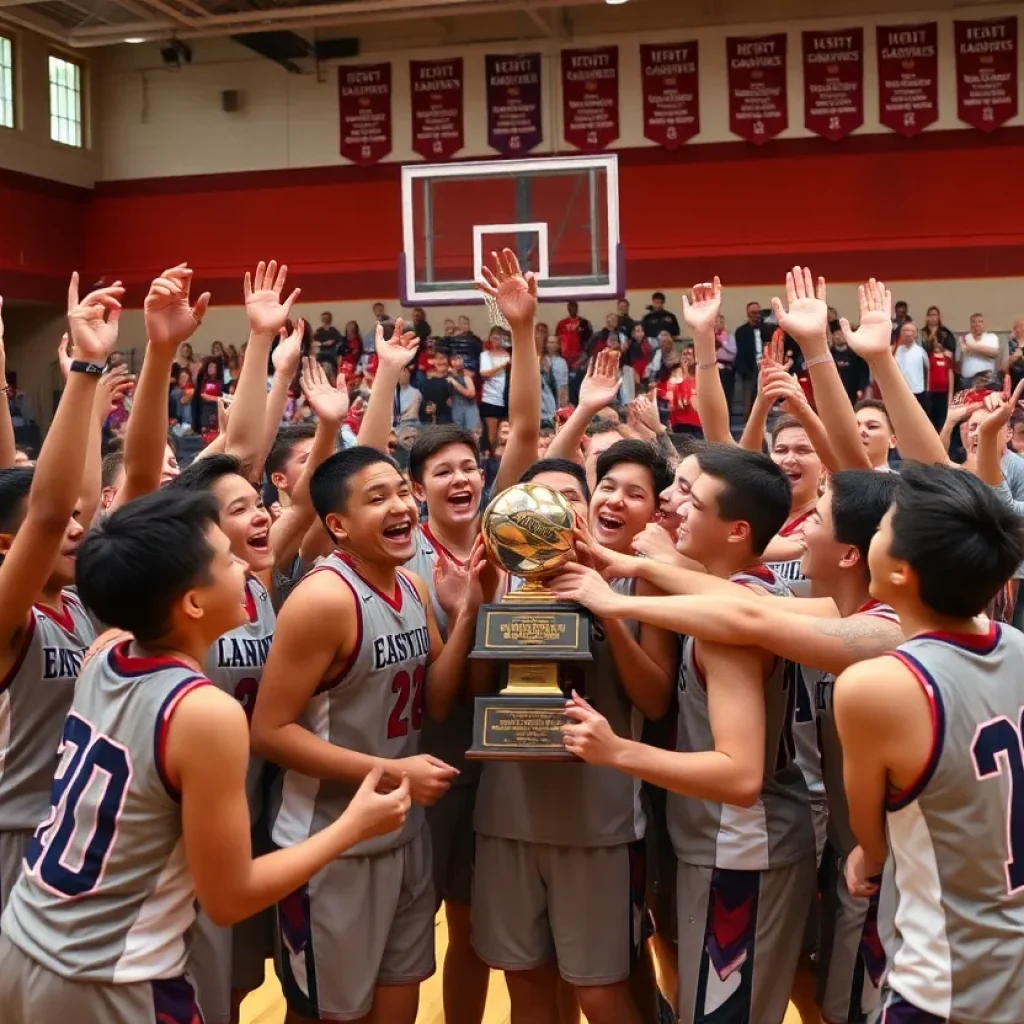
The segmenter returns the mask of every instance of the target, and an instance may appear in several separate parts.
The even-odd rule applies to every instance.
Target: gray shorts
[[[200,1019],[193,990],[185,978],[126,984],[103,984],[69,980],[39,965],[6,938],[0,936],[0,1002],[3,1024],[53,1024],[59,1022],[78,1024],[146,1024],[158,1021],[162,1024],[193,1024]]]
[[[6,907],[12,889],[22,872],[25,853],[34,834],[34,830],[22,831],[0,832],[0,912]]]
[[[439,906],[443,900],[469,906],[471,900],[475,842],[473,819],[477,790],[477,785],[453,786],[437,803],[426,808],[426,819],[431,841],[435,895]]]
[[[679,863],[677,871],[679,1005],[679,1024],[707,1024],[726,1019],[732,1024],[783,1024],[801,949],[801,939],[816,884],[815,858],[812,854],[795,864],[765,871],[729,870]]]
[[[817,966],[817,999],[823,1018],[835,1024],[855,1024],[864,1020],[879,1007],[880,987],[886,964],[885,952],[878,933],[879,893],[868,899],[851,897],[845,882],[844,861],[828,846],[823,865],[823,892]]]
[[[317,873],[310,882],[278,904],[275,941],[278,972],[289,1008],[304,1018],[346,1021],[364,1017],[371,1009],[376,985],[411,985],[420,983],[434,973],[434,920],[436,912],[428,832],[423,828],[410,842],[396,849],[368,856],[339,858]]]
[[[555,960],[562,977],[572,985],[591,986],[614,984],[628,979],[640,947],[644,900],[644,843],[595,848],[563,847],[478,835],[472,906],[472,942],[479,957],[493,968],[510,971],[534,969]]]

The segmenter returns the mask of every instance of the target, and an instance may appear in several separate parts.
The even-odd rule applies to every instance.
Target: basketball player
[[[591,1024],[632,1024],[640,1019],[627,985],[640,943],[643,908],[642,851],[636,845],[645,832],[638,787],[615,773],[572,764],[540,764],[514,761],[487,763],[482,774],[476,811],[477,857],[473,897],[473,940],[483,960],[506,974],[514,1023],[555,1024],[557,975],[575,987],[581,1010]],[[593,637],[594,662],[586,668],[586,688],[626,736],[638,732],[642,714],[658,716],[669,699],[676,654],[673,636],[654,630],[639,630],[632,623],[595,621]],[[655,514],[659,495],[671,478],[664,457],[649,443],[630,439],[615,444],[598,459],[599,484],[589,504],[592,529],[602,542],[628,552],[632,538]],[[580,487],[579,480],[550,459],[546,468],[531,478],[562,492]]]
[[[448,642],[442,645],[427,584],[400,567],[413,555],[417,513],[410,486],[387,455],[361,445],[329,457],[315,474],[310,488],[315,508],[338,549],[303,579],[283,606],[253,719],[254,749],[285,769],[282,802],[272,825],[275,844],[290,847],[318,830],[347,804],[357,780],[376,766],[394,783],[407,774],[415,806],[402,830],[381,841],[356,848],[318,873],[311,883],[282,901],[278,909],[281,974],[292,1020],[304,1017],[414,1024],[420,982],[433,972],[435,901],[422,807],[435,803],[449,788],[458,771],[439,759],[419,752],[423,713],[443,721],[458,698],[475,627],[482,551],[478,551],[460,606],[448,608]]]
[[[78,581],[82,596],[99,617],[134,636],[97,653],[86,665],[64,728],[50,811],[36,830],[26,855],[26,870],[11,895],[0,940],[0,999],[5,1024],[73,1021],[77,1024],[158,1021],[192,1024],[200,1019],[191,987],[185,980],[186,939],[196,897],[219,926],[247,918],[290,891],[348,847],[401,827],[409,804],[407,780],[388,796],[376,794],[382,773],[371,771],[347,810],[306,843],[253,860],[245,788],[249,741],[243,709],[203,678],[202,667],[211,643],[241,625],[244,574],[226,535],[218,528],[219,510],[211,495],[164,491],[123,507],[90,533],[80,549]]]
[[[679,674],[677,754],[637,744],[619,744],[624,754],[614,762],[623,770],[669,790],[669,825],[678,858],[679,1012],[682,1024],[714,1020],[723,1015],[752,1024],[782,1024],[799,952],[798,935],[802,934],[815,880],[814,840],[806,785],[793,759],[785,662],[759,647],[737,648],[687,638]],[[757,558],[788,516],[791,490],[783,473],[769,458],[731,446],[713,445],[697,454],[702,472],[693,485],[688,512],[679,530],[681,552],[704,564],[709,574],[785,597],[789,590]],[[552,587],[565,596],[578,590],[568,573]],[[584,706],[569,715],[585,722],[593,712]],[[566,745],[579,752],[573,726]]]
[[[885,405],[880,399],[863,399],[855,405],[856,419],[862,444],[873,469],[882,472],[890,472],[889,453],[896,448],[896,437]]]
[[[870,546],[872,595],[896,609],[908,639],[894,653],[850,667],[835,682],[835,714],[844,753],[844,770],[851,824],[860,844],[845,864],[850,892],[865,897],[876,889],[871,879],[891,857],[896,893],[895,942],[882,996],[881,1021],[1014,1024],[1024,1018],[1024,878],[1017,787],[1021,779],[1021,735],[1024,706],[1024,638],[1015,629],[981,618],[982,612],[1024,559],[1024,522],[972,475],[951,468],[905,465],[893,505]]]
[[[66,589],[75,582],[75,557],[85,529],[76,516],[99,379],[110,352],[116,347],[122,288],[119,284],[94,291],[79,302],[78,277],[73,274],[68,295],[68,321],[76,358],[70,365],[68,381],[35,467],[0,470],[0,703],[0,721],[5,722],[0,749],[0,906],[5,905],[22,866],[24,853],[35,827],[45,817],[61,731],[85,652],[96,634],[80,600]]]

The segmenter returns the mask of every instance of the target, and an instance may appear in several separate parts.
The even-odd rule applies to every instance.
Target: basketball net
[[[498,306],[497,299],[485,291],[483,294],[488,313],[489,322],[491,327],[499,327],[510,332],[510,326],[507,320],[501,312]]]

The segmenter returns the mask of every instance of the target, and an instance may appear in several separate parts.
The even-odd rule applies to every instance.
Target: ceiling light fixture
[[[146,40],[141,37],[127,37],[122,41],[127,44],[143,44]]]

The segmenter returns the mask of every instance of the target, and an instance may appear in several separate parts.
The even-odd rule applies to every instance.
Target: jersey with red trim
[[[91,658],[84,668],[63,728],[50,808],[28,846],[23,872],[13,889],[0,931],[33,960],[66,979],[111,984],[144,982],[179,977],[185,969],[187,932],[195,917],[195,894],[183,843],[180,796],[168,779],[164,762],[168,725],[184,697],[209,682],[192,667],[171,658],[132,657],[127,640]]]
[[[207,677],[222,690],[240,702],[250,722],[264,667],[275,632],[276,618],[270,596],[261,582],[254,577],[248,577],[245,586],[245,605],[248,618],[247,622],[220,637],[210,649],[205,666]],[[246,780],[246,789],[252,821],[258,821],[261,810],[263,760],[252,754]]]
[[[829,843],[839,856],[846,858],[858,844],[851,827],[843,775],[843,757],[833,710],[835,674],[818,671],[814,689],[815,713],[822,772],[828,809],[827,836]],[[891,607],[871,599],[854,614],[861,616],[866,615],[883,619],[899,625],[899,617]],[[804,669],[805,673],[815,671]]]
[[[1024,635],[1011,627],[992,622],[985,634],[922,633],[900,645],[894,654],[913,674],[930,704],[934,735],[931,755],[920,777],[909,791],[888,795],[886,823],[896,888],[895,936],[886,984],[924,1014],[968,1024],[1017,1024],[1024,1019],[1024,758],[1021,739],[1024,728]]]
[[[814,853],[815,844],[808,788],[794,755],[792,731],[795,674],[784,659],[777,659],[764,685],[765,715],[765,754],[762,791],[752,807],[742,807],[668,793],[667,815],[669,830],[678,859],[689,864],[735,870],[766,870],[791,864]],[[699,664],[700,648],[695,638],[685,638],[679,673],[676,751],[701,752],[715,750],[709,710],[707,684]],[[788,586],[764,565],[734,575],[731,580],[776,596],[789,596]],[[729,686],[727,678],[715,684]]]
[[[0,831],[31,830],[46,816],[50,801],[50,793],[65,716],[71,703],[86,651],[96,636],[93,624],[77,596],[65,591],[62,595],[63,612],[39,605],[33,607],[16,661],[0,684]]]
[[[424,706],[424,688],[430,651],[427,611],[414,584],[402,570],[397,571],[394,594],[384,594],[366,581],[341,553],[335,552],[304,578],[298,588],[320,573],[332,573],[340,586],[350,588],[355,606],[355,622],[346,622],[340,626],[357,631],[355,646],[349,661],[340,672],[322,682],[299,717],[298,723],[327,743],[375,757],[397,759],[419,754]],[[292,846],[327,826],[345,811],[357,787],[346,783],[316,779],[289,769],[284,772],[280,805],[273,824],[273,840],[279,846]],[[412,840],[424,823],[423,807],[413,803],[403,828],[352,847],[344,856],[363,856],[397,848]]]

